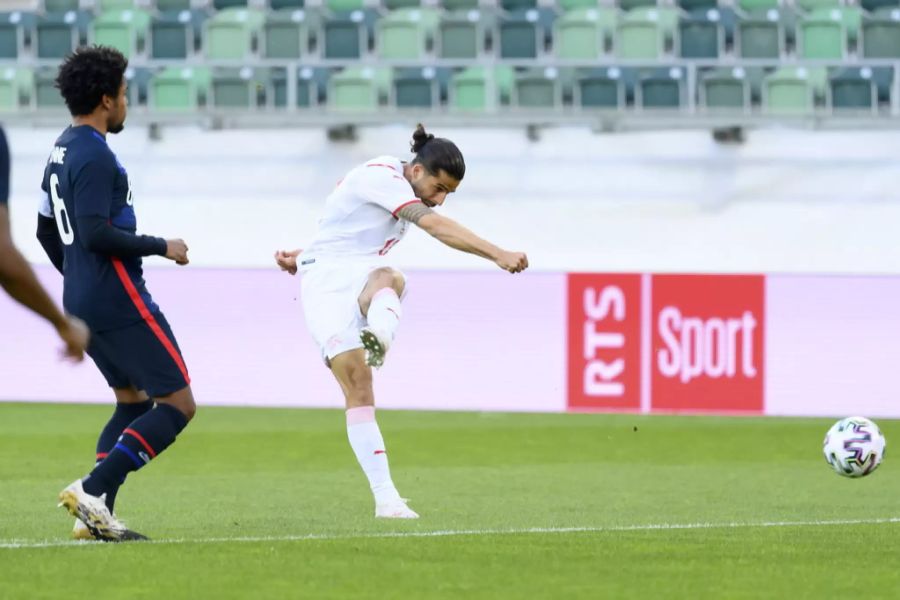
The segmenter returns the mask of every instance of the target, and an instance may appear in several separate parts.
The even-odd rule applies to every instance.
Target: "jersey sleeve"
[[[4,131],[0,127],[0,205],[5,205],[8,203],[10,171],[10,158],[8,145]]]
[[[363,192],[367,201],[383,208],[396,217],[398,212],[405,206],[420,201],[415,195],[409,182],[396,171],[390,167],[372,166]]]
[[[49,194],[48,181],[48,174],[49,166],[45,168],[44,175],[41,184],[41,190],[39,199],[38,210],[39,214],[45,217],[52,218],[54,217],[52,202]]]
[[[112,204],[114,184],[118,167],[113,156],[110,154],[99,152],[90,157],[76,169],[72,182],[74,211],[74,218],[96,216],[109,219]]]

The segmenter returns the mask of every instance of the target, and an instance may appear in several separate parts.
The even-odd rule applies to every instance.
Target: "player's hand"
[[[74,317],[68,316],[62,327],[58,328],[58,333],[65,345],[61,352],[63,357],[74,362],[81,362],[84,357],[84,353],[88,345],[90,336],[88,328],[83,321]]]
[[[275,252],[274,256],[276,263],[282,271],[286,271],[293,276],[297,271],[297,257],[303,250],[298,249],[291,251],[286,251],[280,250]]]
[[[189,249],[183,239],[172,239],[166,241],[167,247],[165,258],[172,260],[177,264],[183,266],[189,263],[187,253]]]
[[[501,268],[511,273],[518,273],[528,268],[528,260],[526,254],[521,252],[509,252],[503,251],[495,261],[496,264]]]

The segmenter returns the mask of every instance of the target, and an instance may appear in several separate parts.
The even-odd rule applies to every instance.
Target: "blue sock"
[[[155,404],[151,399],[140,403],[118,403],[109,421],[101,432],[96,445],[96,465],[106,458],[125,429],[134,421],[152,409]],[[118,486],[107,491],[106,504],[110,511],[113,512]]]
[[[89,494],[99,496],[119,487],[129,473],[143,467],[175,441],[176,437],[187,425],[187,418],[175,407],[161,403],[134,421],[125,429],[112,449],[106,457],[83,481],[84,490]]]

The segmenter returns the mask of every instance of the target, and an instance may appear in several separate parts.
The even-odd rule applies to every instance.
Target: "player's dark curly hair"
[[[101,102],[103,96],[117,97],[128,63],[124,55],[116,49],[104,46],[81,46],[65,58],[55,82],[56,86],[60,91],[72,115],[79,116],[91,114]]]
[[[422,164],[431,175],[436,175],[442,170],[455,179],[461,181],[464,177],[466,168],[463,156],[458,147],[450,140],[443,138],[437,138],[432,134],[428,134],[422,124],[418,124],[412,138],[411,149],[416,155],[411,164]]]

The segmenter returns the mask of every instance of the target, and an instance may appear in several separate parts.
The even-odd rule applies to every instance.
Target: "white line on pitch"
[[[871,519],[799,521],[730,522],[716,523],[673,523],[597,526],[543,527],[512,529],[484,529],[365,533],[288,535],[283,536],[220,537],[185,539],[161,539],[139,543],[155,545],[184,544],[285,542],[315,540],[342,540],[478,536],[545,534],[685,530],[749,528],[802,527],[895,524],[900,523],[900,517]],[[10,539],[0,541],[0,549],[18,549],[76,547],[93,547],[105,545],[101,542],[81,541],[34,541]]]

